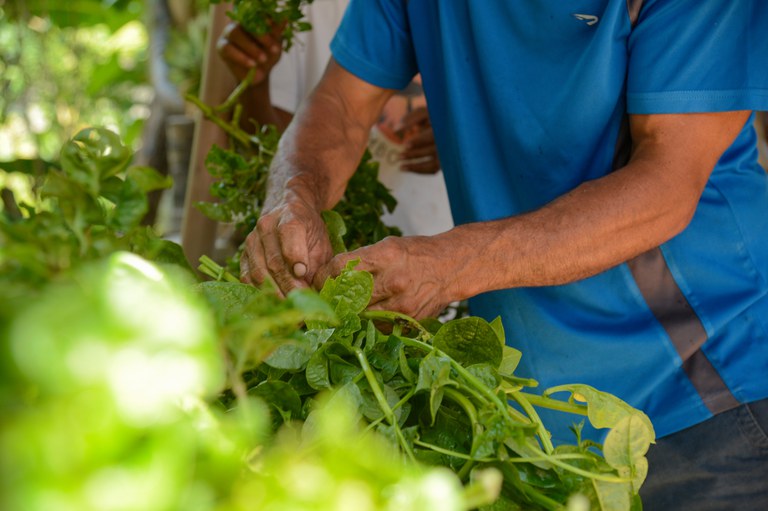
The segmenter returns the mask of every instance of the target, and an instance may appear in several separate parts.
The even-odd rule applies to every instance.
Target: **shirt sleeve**
[[[416,61],[410,32],[407,8],[407,0],[351,0],[338,31],[331,44],[331,49],[334,59],[348,71],[365,81],[379,87],[399,90],[405,87],[417,73]]]
[[[627,81],[628,112],[634,114],[711,112],[735,110],[768,110],[768,0],[647,0],[629,40],[629,65]]]

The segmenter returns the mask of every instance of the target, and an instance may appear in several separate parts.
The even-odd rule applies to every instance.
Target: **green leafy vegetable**
[[[311,29],[311,24],[304,20],[303,7],[312,3],[313,0],[234,0],[232,10],[228,12],[230,17],[242,25],[248,31],[254,34],[261,35],[271,31],[275,27],[283,26],[282,34],[284,50],[288,50],[292,46],[296,33]],[[211,3],[219,3],[219,0],[211,0]]]

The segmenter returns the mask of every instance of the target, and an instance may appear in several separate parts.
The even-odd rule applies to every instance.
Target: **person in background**
[[[759,160],[762,167],[768,171],[768,112],[756,112],[755,126],[758,136]]]
[[[287,127],[271,168],[267,198],[257,227],[247,238],[241,269],[244,281],[258,283],[270,276],[283,290],[320,285],[354,259],[375,277],[371,308],[398,311],[418,318],[432,315],[450,301],[469,298],[470,313],[492,320],[500,316],[510,343],[524,353],[517,374],[537,380],[542,389],[576,381],[614,394],[650,415],[658,438],[648,455],[650,471],[640,493],[648,510],[768,510],[768,176],[758,164],[753,111],[768,110],[768,67],[753,65],[768,54],[768,4],[762,0],[600,0],[581,2],[515,2],[352,0],[331,46],[333,59],[322,79]],[[319,212],[337,203],[384,105],[395,91],[407,86],[416,74],[421,75],[456,227],[438,235],[393,238],[332,257]],[[568,426],[579,420],[541,413],[556,444],[574,440]],[[600,442],[602,433],[584,428],[583,436]]]
[[[274,124],[280,131],[284,130],[301,103],[320,79],[330,58],[329,44],[343,16],[348,0],[317,0],[306,7],[306,18],[312,25],[312,30],[298,34],[298,39],[288,52],[283,52],[279,29],[259,37],[249,33],[241,26],[228,20],[226,16],[227,4],[214,5],[210,29],[216,41],[210,48],[206,68],[202,99],[209,103],[220,103],[253,67],[257,70],[250,88],[241,99],[243,110],[241,125],[245,130],[253,130],[255,125]],[[379,178],[390,190],[399,203],[394,212],[384,214],[382,219],[385,223],[399,227],[404,235],[430,235],[449,230],[453,225],[430,122],[420,82],[416,80],[389,101],[370,133],[369,147],[373,156],[379,163]],[[203,167],[204,153],[212,143],[224,143],[223,135],[217,127],[208,121],[200,121],[192,183],[189,188],[182,241],[187,256],[191,262],[212,249],[215,224],[190,207],[191,203],[208,199],[207,191],[212,180]]]

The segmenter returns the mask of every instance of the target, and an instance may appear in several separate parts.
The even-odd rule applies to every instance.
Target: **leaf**
[[[444,387],[449,385],[457,387],[457,383],[451,380],[451,363],[449,358],[432,352],[424,358],[419,365],[418,381],[416,391],[421,391],[426,390],[429,394],[429,409],[432,422],[433,426],[436,419],[437,411],[441,405],[444,393]]]
[[[411,369],[408,362],[408,359],[405,352],[405,346],[401,344],[398,355],[398,360],[400,372],[406,381],[410,383],[415,383],[419,377]]]
[[[323,300],[317,292],[311,289],[306,288],[304,289],[293,289],[286,297],[290,306],[302,312],[307,321],[318,322],[322,322],[331,325],[335,325],[337,321],[336,315],[330,306],[327,301]]]
[[[434,422],[426,410],[419,411],[420,438],[424,441],[452,451],[469,454],[472,442],[472,425],[464,412],[453,407],[451,403],[439,407]],[[441,455],[436,459],[439,464],[450,466],[457,470],[464,464],[465,460],[450,456]]]
[[[298,338],[280,345],[266,358],[265,363],[271,367],[288,371],[298,371],[304,369],[312,356],[323,343],[328,339],[334,330],[312,330],[304,333]]]
[[[86,128],[78,133],[61,148],[60,161],[61,167],[66,174],[82,185],[94,196],[98,195],[100,181],[117,174],[126,168],[132,157],[132,153],[130,149],[123,145],[118,134],[103,128]]]
[[[477,438],[473,455],[478,458],[493,457],[497,457],[499,450],[507,439],[516,433],[508,427],[506,418],[497,410],[485,410],[480,413],[478,418],[483,427],[483,431]]]
[[[171,265],[182,269],[191,277],[195,277],[194,271],[188,262],[181,245],[170,240],[159,238],[150,227],[146,227],[143,232],[146,236],[139,237],[139,233],[135,233],[131,239],[132,243],[131,247],[131,251],[156,263],[166,265]],[[138,238],[143,241],[137,242]]]
[[[502,361],[498,370],[499,374],[507,376],[513,375],[514,371],[517,367],[522,357],[522,353],[518,350],[504,345],[502,352]]]
[[[615,483],[597,480],[593,480],[593,484],[599,504],[599,511],[625,511],[630,509],[630,504],[631,488],[630,483]]]
[[[116,198],[115,208],[112,212],[110,225],[119,231],[127,231],[139,225],[149,208],[147,195],[134,180],[125,180]]]
[[[461,364],[465,366],[481,363],[487,363],[497,369],[502,362],[503,352],[496,333],[487,321],[478,317],[466,317],[448,322],[436,333],[433,339],[433,345]]]
[[[339,322],[336,334],[339,338],[349,337],[361,328],[361,321],[358,315],[365,310],[371,298],[373,287],[373,277],[369,272],[353,270],[360,260],[355,260],[349,262],[344,270],[335,278],[327,279],[319,295],[330,304]],[[310,328],[322,328],[328,326],[325,322],[308,321],[306,325]]]
[[[382,377],[385,382],[389,381],[398,372],[400,365],[399,355],[402,345],[395,336],[390,336],[385,342],[377,343],[369,353],[368,357],[370,364],[381,372]]]
[[[342,217],[338,212],[331,210],[322,211],[322,217],[326,226],[334,255],[348,251],[347,250],[344,241],[344,236],[347,231],[346,226]]]
[[[494,330],[502,347],[506,347],[506,338],[504,329],[502,321],[500,316],[497,316],[490,324],[491,328]]]
[[[582,384],[567,384],[547,389],[543,394],[546,398],[556,393],[565,391],[570,392],[569,402],[581,401],[587,403],[589,420],[595,428],[613,428],[622,420],[628,416],[637,416],[647,428],[652,438],[656,437],[653,426],[647,415],[612,394],[602,392],[590,386]]]
[[[363,381],[358,384],[363,400],[361,411],[364,416],[371,422],[379,420],[385,417],[385,413],[382,409],[370,386],[367,381]],[[394,410],[395,417],[398,423],[403,419],[404,407],[393,408],[398,403],[400,399],[397,393],[389,386],[385,384],[379,384],[389,407]]]
[[[213,310],[217,318],[218,325],[225,325],[249,318],[245,313],[246,304],[250,302],[260,291],[253,286],[241,283],[209,281],[197,285],[196,289],[202,294]]]
[[[274,410],[278,412],[278,416],[273,417],[273,422],[278,423],[301,418],[301,400],[297,393],[288,383],[280,381],[266,381],[248,390],[249,395],[258,397],[262,399]]]
[[[639,415],[629,415],[621,420],[607,435],[604,443],[603,450],[605,461],[619,472],[619,476],[632,478],[632,491],[637,494],[648,473],[648,463],[645,457],[650,445],[654,440],[652,433]]]
[[[467,371],[475,377],[480,382],[488,388],[493,391],[497,389],[501,383],[501,379],[499,376],[497,371],[489,364],[481,363],[483,364],[476,364],[466,367]]]
[[[162,189],[167,189],[172,186],[173,182],[171,177],[162,174],[153,168],[140,166],[132,166],[126,172],[126,181],[134,181],[144,193]]]
[[[313,388],[317,390],[323,390],[331,387],[329,368],[329,362],[324,347],[314,353],[308,362],[306,369],[306,375],[307,383]]]

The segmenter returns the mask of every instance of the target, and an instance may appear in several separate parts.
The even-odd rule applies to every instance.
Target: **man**
[[[651,472],[642,493],[647,509],[768,509],[768,236],[768,179],[758,165],[751,111],[768,107],[768,72],[754,63],[768,53],[768,5],[761,1],[627,0],[480,2],[464,0],[353,0],[332,45],[333,58],[323,79],[287,129],[271,173],[268,201],[242,261],[243,280],[257,283],[270,275],[283,291],[310,285],[317,287],[354,258],[375,277],[372,309],[398,310],[419,317],[432,315],[449,301],[470,298],[471,313],[491,319],[500,315],[513,345],[524,353],[519,374],[537,379],[543,388],[563,383],[583,382],[615,394],[649,414],[660,438],[649,454]],[[457,228],[435,236],[392,239],[332,258],[319,212],[339,199],[383,102],[417,72],[421,73]],[[549,422],[556,441],[568,441],[567,424]]]

